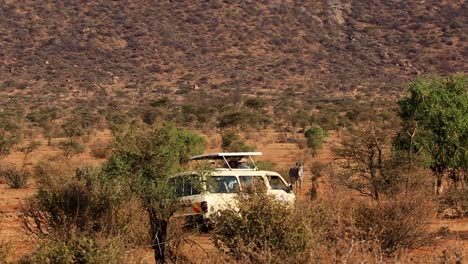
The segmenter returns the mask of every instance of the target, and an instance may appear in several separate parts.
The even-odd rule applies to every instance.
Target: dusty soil
[[[325,146],[315,157],[311,156],[306,148],[300,148],[298,143],[291,143],[277,142],[278,134],[273,131],[269,131],[260,138],[256,138],[255,144],[258,150],[264,153],[263,160],[270,160],[285,168],[289,167],[302,160],[305,164],[305,180],[300,190],[295,189],[298,199],[302,202],[310,202],[310,191],[312,184],[311,166],[315,162],[326,163],[332,161],[333,156],[330,149],[336,142],[336,135],[332,134],[327,138]],[[35,192],[34,184],[25,189],[12,189],[2,182],[0,186],[0,242],[9,243],[12,249],[12,258],[17,258],[30,252],[34,246],[34,242],[21,232],[21,227],[18,217],[20,204]],[[435,232],[444,226],[450,230],[449,235],[436,238],[434,245],[411,251],[408,256],[414,256],[414,260],[419,259],[431,258],[435,255],[442,255],[444,251],[456,248],[464,252],[468,252],[468,219],[458,219],[456,220],[437,220],[432,223],[430,229]],[[186,250],[203,262],[206,256],[205,251],[214,254],[215,250],[208,234],[197,234],[189,237],[193,244],[187,245]],[[44,144],[28,158],[28,163],[34,163],[48,156],[59,154],[57,150],[52,149]],[[78,162],[90,164],[97,164],[103,161],[92,158],[88,152],[74,158]],[[5,164],[18,164],[22,162],[21,153],[14,153],[2,162]],[[328,191],[330,187],[327,179],[320,177],[318,183],[319,187],[318,196]],[[153,263],[152,255],[150,250],[137,251],[144,263]],[[110,137],[106,132],[97,136],[105,139]]]

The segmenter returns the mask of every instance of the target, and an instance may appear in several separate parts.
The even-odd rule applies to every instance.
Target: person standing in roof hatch
[[[246,169],[250,169],[250,166],[248,164],[246,159],[245,158],[241,158],[243,159],[239,160],[237,168]]]

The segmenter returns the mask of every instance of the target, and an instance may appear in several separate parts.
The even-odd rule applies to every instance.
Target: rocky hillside
[[[422,74],[445,74],[468,69],[467,57],[468,5],[464,0],[427,0],[415,1],[393,0],[298,0],[290,1],[268,0],[218,0],[196,1],[174,0],[148,1],[139,0],[105,1],[84,1],[78,0],[56,1],[0,0],[0,87],[33,90],[38,87],[48,87],[89,92],[124,90],[149,92],[155,96],[175,94],[183,95],[195,87],[214,93],[227,93],[235,90],[247,94],[271,95],[286,91],[314,96],[325,96],[343,93],[360,92],[370,95],[384,95],[397,94],[401,83]]]

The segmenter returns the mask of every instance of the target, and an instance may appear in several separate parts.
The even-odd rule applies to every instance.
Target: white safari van
[[[269,194],[286,203],[292,204],[295,200],[295,196],[292,189],[278,172],[259,170],[251,157],[262,155],[262,152],[234,152],[232,153],[219,153],[205,154],[192,157],[191,159],[197,161],[203,160],[210,165],[210,169],[206,172],[194,171],[181,173],[170,177],[170,183],[173,187],[175,192],[186,205],[180,215],[186,216],[192,221],[194,221],[206,223],[212,214],[224,208],[234,205],[236,193],[244,191],[250,188],[257,188],[264,186]]]

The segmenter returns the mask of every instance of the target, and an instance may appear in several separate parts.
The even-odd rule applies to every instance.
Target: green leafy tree
[[[459,181],[468,164],[467,150],[468,146],[468,92],[467,85],[468,79],[465,74],[456,74],[445,78],[418,80],[410,84],[408,96],[399,101],[400,109],[400,116],[402,120],[402,129],[395,142],[396,149],[407,151],[411,154],[417,154],[427,168],[431,169],[436,178],[436,194],[441,192],[443,175],[449,175],[455,183]]]
[[[179,171],[189,159],[193,155],[202,153],[204,146],[204,139],[196,134],[178,129],[172,125],[167,124],[162,127],[149,130],[132,130],[117,136],[115,140],[113,155],[104,167],[105,171],[111,175],[131,177],[133,182],[132,187],[133,191],[140,197],[149,217],[150,227],[149,234],[152,240],[152,246],[155,253],[156,263],[165,262],[165,245],[167,238],[168,222],[180,205],[168,182],[170,176]]]
[[[318,126],[314,126],[305,131],[305,136],[307,140],[307,144],[308,146],[311,150],[313,156],[317,155],[317,150],[321,148],[323,145],[323,141],[326,136],[326,132],[320,127]]]

